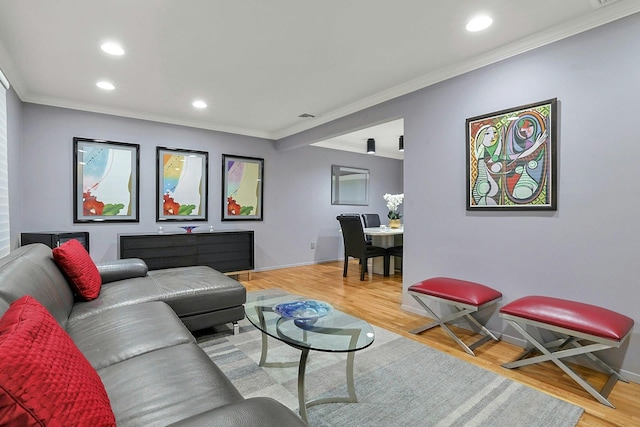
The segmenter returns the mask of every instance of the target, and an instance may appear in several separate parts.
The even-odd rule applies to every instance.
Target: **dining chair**
[[[383,267],[384,276],[389,276],[389,265],[390,259],[389,254],[386,248],[366,244],[362,223],[359,215],[343,215],[338,215],[336,219],[340,222],[345,250],[344,261],[343,277],[347,277],[349,256],[360,260],[360,280],[364,280],[364,275],[368,270],[368,259],[381,256],[384,257],[384,269]]]
[[[403,245],[397,245],[399,246],[395,246],[387,248],[388,251],[390,256],[403,258]],[[399,268],[399,271],[402,271],[402,261]]]
[[[376,227],[380,227],[381,223],[380,218],[378,214],[362,214],[362,218],[364,223],[364,227],[367,228]]]
[[[366,228],[375,227],[380,227],[381,224],[379,215],[377,214],[362,214],[361,216],[364,223],[364,227]],[[366,244],[368,245],[372,245],[372,237],[367,235],[365,236]]]

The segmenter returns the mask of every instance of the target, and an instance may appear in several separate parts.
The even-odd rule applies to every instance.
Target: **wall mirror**
[[[332,165],[331,198],[332,205],[368,205],[369,181],[369,170],[360,168]]]

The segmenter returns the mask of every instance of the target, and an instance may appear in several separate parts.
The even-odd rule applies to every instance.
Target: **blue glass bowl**
[[[312,300],[304,300],[302,301],[296,301],[278,304],[273,309],[273,311],[283,317],[293,319],[295,324],[301,327],[311,325],[313,325],[318,319],[327,315],[332,311],[332,306],[325,302]]]
[[[181,226],[180,228],[184,229],[187,233],[191,233],[192,231],[193,230],[199,226]]]

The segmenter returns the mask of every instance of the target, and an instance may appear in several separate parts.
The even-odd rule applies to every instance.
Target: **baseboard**
[[[251,271],[255,272],[268,271],[283,269],[286,268],[290,268],[306,266],[326,263],[340,261],[344,259],[327,259],[325,260],[317,260],[306,262],[274,266],[257,268]]]
[[[619,370],[620,374],[627,380],[633,383],[640,384],[640,375],[626,370]]]

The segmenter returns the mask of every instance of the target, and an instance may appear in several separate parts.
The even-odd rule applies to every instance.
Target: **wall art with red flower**
[[[222,206],[222,220],[263,220],[263,210],[262,206],[263,196],[263,187],[264,159],[258,158],[227,155],[223,155],[223,162],[222,169],[223,173],[222,182],[222,193],[223,197]]]
[[[156,221],[207,221],[208,217],[208,152],[161,147],[157,147],[157,198]]]
[[[74,223],[97,222],[139,222],[139,145],[127,143],[75,137],[73,141],[74,147]]]

